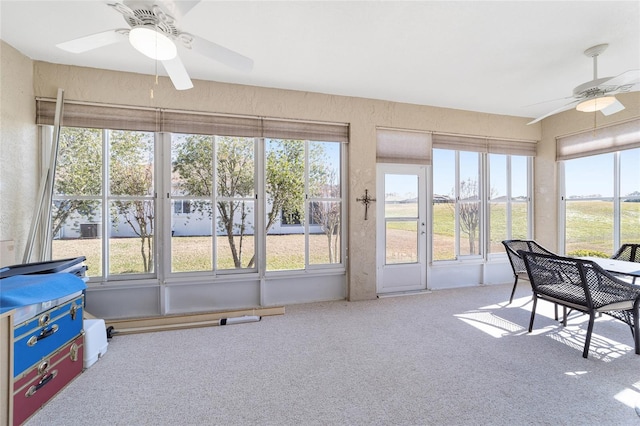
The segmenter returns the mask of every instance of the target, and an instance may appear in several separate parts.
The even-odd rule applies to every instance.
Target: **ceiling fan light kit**
[[[616,98],[612,96],[606,96],[602,97],[588,99],[580,103],[576,106],[576,110],[583,112],[593,112],[602,110],[610,106],[616,102]]]
[[[168,37],[152,27],[143,26],[139,26],[131,29],[129,33],[129,41],[134,48],[149,58],[156,60],[168,60],[177,57],[177,48],[174,42]]]

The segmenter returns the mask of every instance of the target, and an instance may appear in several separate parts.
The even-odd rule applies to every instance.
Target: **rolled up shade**
[[[377,128],[377,163],[384,163],[420,164],[427,165],[431,164],[431,147],[432,143],[431,134],[427,132],[393,129]]]
[[[632,120],[588,131],[566,136],[556,138],[556,160],[560,161],[602,154],[624,150],[632,149],[640,147],[640,119],[634,119]]]
[[[160,110],[137,108],[122,108],[88,104],[78,104],[65,101],[63,107],[61,125],[69,127],[100,128],[123,130],[150,131],[160,131]],[[56,105],[55,100],[36,99],[36,125],[53,125]]]
[[[536,156],[536,141],[514,140],[506,139],[488,138],[476,136],[466,136],[451,134],[443,134],[433,133],[433,148],[444,149],[449,149],[462,151],[481,152],[494,154]]]
[[[105,129],[214,135],[227,136],[262,137],[285,139],[298,139],[348,143],[349,138],[349,126],[345,123],[331,123],[246,116],[240,116],[200,112],[183,111],[163,109],[85,103],[71,101],[64,101],[61,125],[69,127],[100,128]],[[55,110],[55,100],[40,98],[36,100],[36,125],[53,125]]]

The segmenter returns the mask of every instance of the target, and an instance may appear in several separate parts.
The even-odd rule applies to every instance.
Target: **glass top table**
[[[580,259],[585,260],[591,261],[597,264],[604,269],[608,271],[616,274],[620,274],[627,275],[633,277],[633,283],[635,284],[636,278],[640,277],[640,263],[613,259],[609,258],[592,257],[580,257]]]

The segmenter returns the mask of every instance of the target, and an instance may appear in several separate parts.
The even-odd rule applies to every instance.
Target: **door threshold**
[[[427,289],[425,290],[401,291],[397,292],[382,293],[377,295],[378,298],[399,297],[402,296],[407,296],[423,294],[427,294],[432,292],[432,290]]]

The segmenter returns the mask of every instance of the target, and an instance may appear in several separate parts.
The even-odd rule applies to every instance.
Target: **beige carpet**
[[[177,331],[115,336],[110,342],[106,355],[71,384],[26,424],[30,425],[464,425],[640,425],[640,418],[633,408],[640,403],[640,355],[634,355],[631,332],[627,325],[604,316],[596,321],[588,360],[581,357],[587,317],[573,314],[566,329],[553,320],[553,306],[541,301],[533,333],[526,333],[530,312],[530,290],[521,284],[512,305],[506,306],[511,288],[510,284],[440,291],[412,296],[389,298],[363,302],[332,302],[287,306],[285,315],[266,317],[259,322]]]

